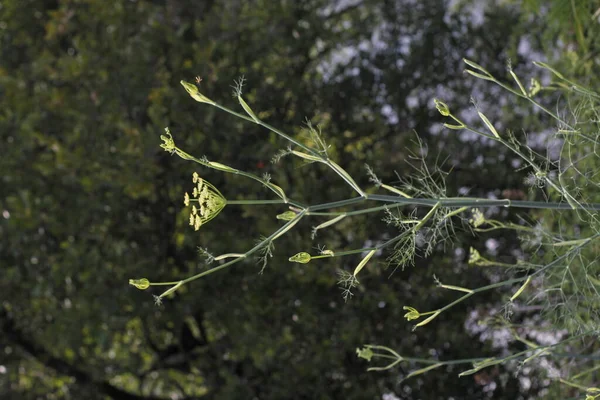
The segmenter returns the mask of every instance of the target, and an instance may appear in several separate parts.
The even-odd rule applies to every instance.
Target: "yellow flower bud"
[[[374,354],[372,350],[370,348],[366,347],[362,349],[358,348],[356,349],[357,355],[360,358],[362,358],[368,361],[370,361]]]
[[[276,218],[280,220],[289,221],[295,218],[297,214],[295,212],[291,211],[286,211],[288,212],[285,212],[276,216]]]
[[[435,106],[442,116],[449,116],[450,114],[450,112],[448,106],[444,103],[438,100],[439,99],[434,99]]]
[[[141,290],[143,290],[147,289],[150,285],[150,283],[148,279],[144,278],[140,279],[131,279],[129,280],[129,284]]]
[[[168,127],[165,130],[166,135],[161,135],[160,137],[163,142],[164,143],[159,146],[172,154],[175,151],[176,147],[172,136]]]
[[[482,258],[479,252],[475,249],[471,247],[470,249],[470,253],[468,263],[470,265],[476,265],[477,262]]]
[[[301,252],[289,258],[289,261],[299,263],[305,264],[311,261],[311,256],[309,253],[305,252]]]
[[[404,306],[403,309],[409,311],[404,316],[407,320],[408,321],[414,320],[420,318],[421,315],[420,314],[415,308],[407,306]]]
[[[481,226],[485,224],[486,220],[483,214],[480,210],[476,209],[472,209],[472,217],[473,218],[469,219],[469,222],[472,226],[476,228]]]
[[[196,85],[186,82],[182,80],[183,81],[180,81],[181,84],[194,100],[195,100],[202,103],[215,104],[215,102],[214,102],[202,94],[201,94]]]

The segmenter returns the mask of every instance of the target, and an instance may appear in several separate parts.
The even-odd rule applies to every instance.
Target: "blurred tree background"
[[[383,343],[404,354],[449,359],[494,354],[491,345],[467,333],[464,320],[481,306],[499,301],[492,292],[415,332],[404,319],[404,304],[432,308],[445,304],[453,295],[433,290],[432,274],[470,288],[488,283],[494,276],[466,266],[469,245],[485,248],[485,240],[457,230],[454,244],[402,271],[386,269],[385,255],[372,262],[354,297],[345,304],[337,285],[337,269],[354,269],[360,257],[291,264],[286,258],[323,244],[332,249],[358,248],[386,237],[391,229],[378,219],[344,221],[310,241],[310,223],[305,221],[275,244],[275,252],[263,274],[252,260],[189,284],[159,307],[149,294],[127,285],[129,277],[168,281],[192,275],[206,267],[197,246],[216,254],[247,251],[261,235],[267,235],[281,224],[274,217],[286,208],[229,206],[199,233],[190,229],[182,201],[195,170],[230,198],[272,198],[255,182],[201,169],[161,150],[159,137],[168,125],[180,146],[189,153],[259,174],[266,172],[292,197],[312,204],[346,198],[351,194],[342,181],[323,168],[286,158],[274,165],[269,160],[287,144],[262,129],[192,101],[178,82],[202,76],[201,91],[212,99],[235,108],[230,85],[242,75],[246,77],[245,98],[266,122],[298,136],[306,118],[321,126],[335,159],[365,187],[369,186],[363,163],[368,163],[385,182],[396,182],[414,172],[406,163],[410,151],[420,154],[415,131],[427,146],[430,165],[453,171],[446,181],[448,195],[497,196],[528,191],[510,156],[503,150],[454,131],[443,130],[432,98],[438,97],[469,114],[471,96],[499,126],[542,131],[544,119],[526,112],[496,88],[463,75],[462,57],[470,58],[504,78],[508,59],[523,81],[534,75],[531,60],[556,61],[564,73],[598,83],[598,1],[546,1],[334,0],[0,0],[0,275],[0,398],[7,399],[426,399],[532,398],[544,394],[549,382],[533,377],[527,386],[503,367],[457,380],[458,368],[441,369],[403,382],[410,365],[381,373],[366,373],[367,364],[356,357],[355,348],[365,343]],[[500,237],[494,253],[509,258],[519,246],[516,236]],[[518,218],[512,210],[497,210],[503,218]]]

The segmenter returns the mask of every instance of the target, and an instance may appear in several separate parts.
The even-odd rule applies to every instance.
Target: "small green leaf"
[[[559,78],[565,80],[564,76],[559,72],[547,64],[543,62],[541,62],[533,61],[534,65],[541,67],[550,71],[554,74]]]
[[[323,160],[322,158],[294,150],[292,150],[291,153],[299,157],[310,161],[317,162],[322,162]]]
[[[378,250],[374,249],[370,251],[369,252],[361,261],[355,269],[353,274],[355,278],[357,275],[364,267],[370,259],[376,252]]]
[[[478,64],[472,61],[465,58],[463,58],[463,62],[470,66],[471,67],[481,71],[487,75],[491,77],[491,75],[488,71]]]
[[[257,124],[261,122],[260,121],[257,116],[256,116],[252,110],[248,105],[243,99],[241,96],[238,96],[239,103],[240,103],[246,112]]]
[[[465,72],[469,73],[471,75],[481,79],[486,80],[493,81],[494,79],[493,77],[486,75],[481,74],[471,70],[466,69]]]
[[[489,120],[483,113],[478,111],[478,114],[486,126],[492,133],[496,138],[500,139],[500,137],[498,133],[493,125]]]

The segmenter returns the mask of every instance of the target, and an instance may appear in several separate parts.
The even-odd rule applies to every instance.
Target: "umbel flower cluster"
[[[194,171],[192,180],[195,185],[191,196],[186,192],[184,196],[184,203],[188,208],[191,203],[191,211],[189,219],[189,225],[194,227],[196,231],[203,225],[218,215],[220,211],[224,208],[227,202],[223,195],[211,184],[203,179]]]

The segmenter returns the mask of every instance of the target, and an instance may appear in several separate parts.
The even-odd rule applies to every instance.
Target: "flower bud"
[[[289,261],[299,263],[305,264],[311,261],[311,256],[309,253],[305,252],[301,252],[289,258]]]
[[[420,318],[421,315],[415,308],[407,306],[404,306],[403,309],[407,311],[408,311],[404,316],[407,320],[408,321],[409,321]]]
[[[529,89],[528,96],[531,97],[535,96],[542,88],[541,84],[540,83],[537,79],[533,78],[531,78],[530,88]]]
[[[141,290],[143,290],[147,289],[150,285],[150,283],[148,279],[144,278],[140,279],[131,279],[129,280],[129,284]]]
[[[442,116],[449,116],[450,114],[450,112],[448,106],[444,103],[438,100],[439,99],[434,99],[435,106]]]
[[[372,350],[370,348],[366,347],[362,349],[358,348],[356,349],[357,355],[360,358],[370,361],[374,354]]]
[[[291,211],[286,211],[286,212],[279,214],[275,217],[279,220],[290,221],[295,218],[297,214],[295,212]]]
[[[161,135],[160,137],[163,142],[164,143],[159,146],[162,148],[166,151],[172,153],[175,151],[176,147],[172,136],[168,127],[165,130],[166,135]]]
[[[191,199],[187,192],[184,196],[184,203],[187,207],[193,202],[189,219],[189,223],[195,230],[199,230],[201,226],[209,221],[221,212],[227,203],[227,201],[219,191],[211,184],[202,178],[194,171],[192,179],[195,184]]]
[[[196,85],[181,80],[180,82],[181,84],[190,95],[193,99],[199,102],[211,104],[215,105],[215,102],[214,102],[202,94],[201,94]]]
[[[471,265],[476,265],[482,258],[480,254],[477,250],[472,247],[471,246],[469,253],[469,257],[468,264]]]

